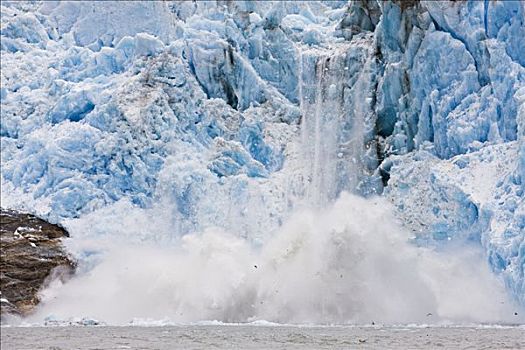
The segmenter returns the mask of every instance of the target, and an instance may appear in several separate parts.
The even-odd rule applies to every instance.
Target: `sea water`
[[[459,327],[397,326],[393,327],[372,326],[364,327],[340,326],[288,326],[266,325],[219,325],[144,327],[135,326],[115,327],[100,326],[88,327],[2,327],[1,332],[2,350],[22,350],[111,349],[159,349],[321,349],[418,349],[422,348],[441,349],[525,349],[525,326],[481,326]]]

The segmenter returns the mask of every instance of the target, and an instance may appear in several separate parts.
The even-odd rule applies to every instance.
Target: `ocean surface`
[[[110,349],[142,349],[146,350],[185,349],[365,349],[525,349],[525,326],[507,327],[488,326],[468,327],[344,327],[340,326],[318,327],[282,326],[227,325],[179,326],[145,327],[132,326],[116,327],[103,326],[81,327],[1,327],[1,350],[33,350],[44,349],[48,350],[85,349],[95,350]]]

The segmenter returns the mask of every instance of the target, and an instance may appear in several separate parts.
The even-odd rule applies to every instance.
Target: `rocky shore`
[[[40,219],[32,215],[10,210],[0,209],[0,301],[2,319],[6,314],[27,315],[39,303],[38,293],[50,280],[56,278],[67,279],[73,272],[76,264],[66,252],[62,244],[62,239],[69,236],[68,232],[63,228]]]

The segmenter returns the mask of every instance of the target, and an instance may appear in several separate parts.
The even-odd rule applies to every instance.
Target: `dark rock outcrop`
[[[52,278],[66,279],[74,271],[75,265],[62,246],[61,238],[69,236],[68,232],[60,226],[49,223],[32,215],[9,210],[0,209],[0,294],[1,315],[12,314],[24,315],[30,312],[39,302],[38,293],[45,284]]]

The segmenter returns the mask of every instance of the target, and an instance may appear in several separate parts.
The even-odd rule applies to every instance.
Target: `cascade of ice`
[[[301,55],[300,88],[300,99],[302,115],[301,132],[303,156],[305,171],[305,196],[308,204],[322,207],[336,198],[342,190],[357,191],[363,176],[365,145],[365,118],[367,114],[367,93],[370,80],[365,65],[367,51],[350,44],[326,50],[310,49],[303,51]]]
[[[336,160],[335,156],[337,146],[336,131],[341,112],[341,105],[335,95],[336,88],[335,84],[339,83],[332,74],[334,63],[330,64],[331,57],[313,50],[303,52],[301,59],[300,90],[300,100],[302,112],[302,121],[301,132],[305,168],[306,190],[307,200],[312,204],[317,204],[321,206],[336,196]]]

